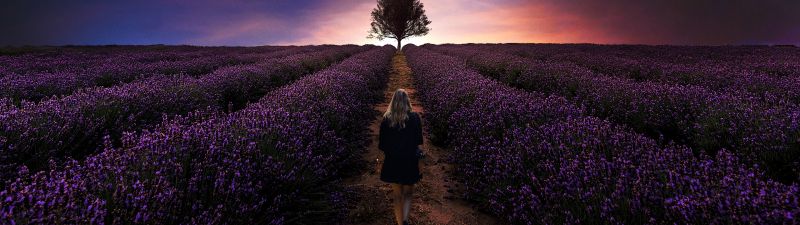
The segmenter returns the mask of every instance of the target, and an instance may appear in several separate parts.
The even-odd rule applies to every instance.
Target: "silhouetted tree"
[[[392,38],[397,40],[399,51],[401,48],[401,41],[408,37],[426,35],[430,30],[427,26],[431,23],[426,16],[422,3],[418,0],[378,0],[377,8],[373,9],[371,14],[372,18],[371,27],[368,38],[376,38],[380,40],[387,38]]]

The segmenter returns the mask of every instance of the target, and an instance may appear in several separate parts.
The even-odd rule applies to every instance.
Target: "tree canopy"
[[[372,20],[368,38],[376,38],[380,40],[387,38],[396,39],[398,44],[398,51],[402,47],[401,43],[403,39],[414,36],[422,36],[428,34],[429,30],[428,25],[432,23],[426,16],[423,4],[418,0],[378,0],[377,8],[373,9],[371,13]]]

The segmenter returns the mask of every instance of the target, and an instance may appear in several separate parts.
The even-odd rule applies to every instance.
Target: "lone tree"
[[[392,38],[397,40],[399,51],[401,48],[401,41],[408,37],[426,35],[430,30],[427,26],[431,23],[426,16],[422,3],[418,0],[378,0],[377,8],[373,9],[371,13],[372,18],[371,27],[368,38],[376,38],[380,40],[387,38]]]

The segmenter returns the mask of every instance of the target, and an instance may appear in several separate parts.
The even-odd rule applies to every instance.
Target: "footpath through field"
[[[484,225],[499,224],[495,219],[472,208],[471,204],[453,195],[456,182],[449,178],[448,172],[451,167],[445,160],[445,150],[433,145],[428,139],[428,135],[425,131],[423,148],[428,156],[420,163],[423,179],[415,186],[414,199],[412,203],[412,211],[409,218],[411,224],[431,224],[440,225],[463,224],[479,224]],[[378,115],[369,127],[372,141],[363,157],[369,162],[367,169],[364,173],[355,177],[345,180],[346,185],[356,190],[360,196],[359,201],[350,208],[347,224],[379,224],[383,225],[394,224],[392,208],[391,186],[379,180],[381,162],[383,161],[383,154],[378,148],[378,134],[382,116]],[[396,54],[392,60],[392,69],[387,87],[385,91],[385,101],[375,106],[376,111],[385,112],[394,91],[399,88],[403,88],[409,93],[414,111],[425,117],[424,108],[417,102],[411,71],[403,54]]]

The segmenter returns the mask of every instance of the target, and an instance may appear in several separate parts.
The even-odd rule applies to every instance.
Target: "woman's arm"
[[[386,120],[384,119],[381,123],[381,125],[379,129],[379,139],[378,148],[383,151],[387,150],[386,149],[385,143],[387,142],[386,137],[384,130],[386,126]]]
[[[416,131],[414,132],[416,135],[416,141],[417,145],[422,145],[423,143],[423,136],[422,129],[421,118],[419,114],[417,113],[416,119],[417,121]]]

